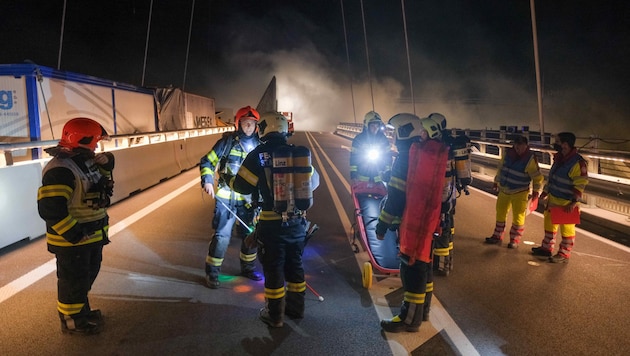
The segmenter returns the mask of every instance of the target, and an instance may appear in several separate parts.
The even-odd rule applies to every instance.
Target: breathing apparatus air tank
[[[304,211],[310,208],[313,203],[313,195],[311,181],[312,168],[311,163],[311,157],[309,149],[303,146],[298,146],[293,148],[292,156],[293,158],[293,180],[295,207],[300,210]]]
[[[285,212],[288,210],[293,188],[293,173],[292,146],[279,146],[272,154],[272,172],[274,203],[274,210],[279,213]]]
[[[470,154],[471,148],[470,140],[467,136],[459,135],[452,140],[451,148],[453,152],[455,163],[455,171],[457,182],[457,187],[460,192],[463,189],[467,196],[469,194],[468,187],[472,182],[472,171]]]

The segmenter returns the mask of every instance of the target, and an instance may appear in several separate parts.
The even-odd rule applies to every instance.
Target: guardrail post
[[[588,172],[590,173],[601,174],[600,165],[600,160],[599,158],[587,157],[583,156],[587,163]]]
[[[13,159],[12,152],[10,151],[4,151],[4,164],[0,165],[1,166],[11,166],[14,164]]]

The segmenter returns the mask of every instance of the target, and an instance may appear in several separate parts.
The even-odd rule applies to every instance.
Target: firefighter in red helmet
[[[100,333],[103,326],[103,319],[100,310],[92,310],[88,298],[88,294],[100,270],[103,246],[108,243],[108,219],[107,210],[113,190],[112,172],[114,167],[114,155],[108,152],[95,153],[98,142],[108,137],[107,132],[98,122],[88,118],[76,118],[69,121],[64,125],[61,139],[58,145],[45,151],[53,157],[43,169],[42,185],[38,191],[38,209],[40,217],[46,221],[46,237],[48,250],[56,255],[57,265],[58,289],[57,308],[61,323],[62,332],[83,335]]]
[[[235,116],[236,131],[226,133],[200,161],[201,186],[204,191],[216,200],[212,225],[215,232],[210,243],[205,263],[206,283],[209,288],[216,289],[220,286],[219,275],[236,220],[235,213],[238,218],[250,226],[244,226],[239,222],[237,232],[242,241],[240,254],[241,276],[257,281],[262,279],[262,275],[256,271],[255,264],[257,256],[256,248],[247,247],[244,242],[255,216],[258,196],[244,195],[234,192],[220,176],[224,175],[235,175],[238,171],[247,154],[260,144],[257,132],[257,124],[260,118],[259,114],[253,107],[247,106],[238,110]],[[218,181],[215,188],[215,176],[219,176]]]

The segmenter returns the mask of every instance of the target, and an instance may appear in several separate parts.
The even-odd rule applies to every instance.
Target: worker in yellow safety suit
[[[507,248],[516,249],[522,238],[525,226],[525,220],[531,200],[537,200],[542,189],[544,178],[540,170],[536,157],[529,147],[527,138],[519,135],[514,140],[512,148],[508,148],[500,161],[492,188],[499,191],[496,203],[496,222],[493,235],[485,239],[485,244],[501,244],[509,210],[512,209],[512,225],[509,233],[510,241]]]
[[[588,181],[588,173],[586,161],[578,152],[575,146],[576,136],[570,132],[561,132],[555,136],[554,148],[558,151],[554,156],[554,162],[549,172],[548,182],[541,196],[547,199],[544,214],[544,224],[545,234],[541,246],[532,248],[532,254],[539,256],[548,257],[549,262],[556,263],[568,263],[575,240],[575,223],[568,222],[556,223],[551,209],[560,209],[566,214],[575,213],[576,208],[579,217],[579,204]],[[557,254],[552,256],[555,243],[555,237],[559,228],[561,232],[562,240]]]

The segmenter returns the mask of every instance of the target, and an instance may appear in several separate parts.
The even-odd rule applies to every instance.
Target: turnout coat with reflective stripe
[[[38,191],[38,207],[39,215],[45,220],[47,229],[46,234],[48,246],[68,247],[102,242],[108,227],[108,219],[106,209],[96,206],[100,193],[94,188],[103,175],[111,175],[111,171],[105,171],[91,160],[77,156],[70,158],[53,158],[45,167],[43,171],[42,185]],[[113,156],[109,152],[111,162],[113,168]],[[85,235],[90,237],[85,240],[81,241]],[[78,165],[84,165],[83,170]]]
[[[224,170],[231,175],[236,175],[248,153],[254,149],[260,142],[256,133],[249,138],[240,132],[231,132],[224,135],[205,156],[200,159],[200,167],[201,182],[202,188],[205,183],[214,184],[214,179],[217,172]],[[237,201],[245,201],[250,199],[233,191],[227,186],[227,182],[220,182],[216,187],[215,196],[226,199],[233,199]]]

